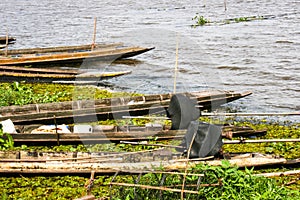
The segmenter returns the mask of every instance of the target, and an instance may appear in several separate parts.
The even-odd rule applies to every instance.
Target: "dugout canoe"
[[[8,37],[8,38],[5,36],[0,36],[0,45],[5,45],[6,43],[7,38],[8,40],[8,44],[11,44],[15,42],[16,40],[16,38],[12,37]]]
[[[103,80],[124,75],[132,73],[129,71],[105,72],[86,72],[78,70],[67,69],[63,70],[64,69],[40,68],[30,68],[10,66],[0,66],[0,82],[15,82],[15,81],[19,82],[24,81],[28,82],[57,83],[68,83],[72,84],[77,81],[78,82],[84,82],[97,84]]]
[[[179,170],[186,169],[186,159],[168,149],[156,149],[154,150],[131,152],[46,152],[37,151],[33,152],[26,151],[12,152],[0,152],[0,173],[17,174],[18,176],[21,174],[89,174],[93,171],[97,174],[115,173],[126,174],[153,173],[166,173]],[[284,158],[276,158],[271,155],[265,155],[257,153],[238,154],[233,154],[226,157],[232,167],[238,167],[242,168],[249,167],[267,167],[272,168],[280,166],[291,166],[299,164],[300,159],[288,160]],[[196,159],[189,159],[189,168],[199,164],[204,164],[212,166],[221,166],[224,159],[213,159],[211,156],[206,158]],[[163,166],[164,172],[160,170]]]
[[[10,133],[16,145],[20,144],[37,145],[46,145],[69,144],[78,144],[82,143],[86,144],[105,143],[125,141],[148,141],[155,138],[155,141],[177,139],[182,139],[186,133],[187,130],[170,130],[170,128],[159,124],[151,124],[149,125],[140,127],[127,125],[128,126],[100,125],[93,126],[89,125],[81,125],[82,129],[82,133],[74,132],[74,127],[66,128],[66,125],[62,125],[54,126],[56,125],[44,126],[37,125],[19,126],[15,126],[18,133]],[[250,127],[239,127],[230,125],[222,126],[222,138],[232,139],[232,137],[245,137],[260,136],[265,134],[267,130],[254,130]],[[89,128],[92,132],[86,132]]]
[[[67,64],[81,64],[84,62],[97,62],[101,61],[108,62],[112,62],[119,59],[131,57],[144,53],[155,48],[131,47],[121,47],[119,48],[99,48],[94,50],[90,50],[67,52],[40,53],[34,54],[13,54],[6,56],[0,56],[0,65],[12,65],[17,66],[15,65],[30,66],[43,66]]]
[[[75,101],[41,104],[33,104],[21,106],[13,106],[1,107],[0,112],[0,121],[11,119],[14,124],[54,124],[54,120],[58,124],[68,124],[86,122],[90,122],[111,119],[121,119],[125,116],[138,116],[152,114],[166,114],[166,110],[169,106],[170,100],[173,95],[171,92],[166,94],[162,94],[139,96],[123,97],[94,100]],[[207,90],[209,91],[204,91],[184,93],[184,95],[196,100],[201,109],[206,110],[213,110],[224,104],[247,96],[253,94],[250,92],[240,92],[216,90]]]
[[[20,49],[16,49],[6,50],[8,51],[4,50],[0,51],[0,55],[5,55],[7,52],[7,55],[30,54],[52,53],[56,53],[69,52],[84,51],[91,50],[92,48],[92,44],[85,44],[87,45],[83,45],[63,46],[46,47],[38,48],[30,48]],[[123,43],[114,43],[104,44],[98,43],[94,45],[94,48],[95,50],[100,49],[112,49],[119,48],[123,46]]]

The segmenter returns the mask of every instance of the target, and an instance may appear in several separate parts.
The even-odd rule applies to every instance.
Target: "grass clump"
[[[213,186],[200,186],[198,190],[196,190],[196,186],[199,180],[199,176],[191,175],[187,175],[185,184],[186,186],[185,190],[198,191],[198,194],[185,194],[183,199],[217,199],[221,200],[234,199],[249,199],[253,200],[258,199],[298,199],[300,195],[299,191],[291,190],[278,185],[275,180],[259,176],[253,175],[253,169],[238,170],[238,167],[232,167],[228,161],[223,161],[222,166],[210,166],[201,164],[189,169],[189,174],[204,174],[201,180],[201,184],[220,184]],[[147,199],[181,199],[181,192],[162,191],[153,189],[146,189],[115,186],[119,192],[114,193],[116,199],[132,199],[142,197],[147,197]],[[161,174],[153,174],[149,173],[140,177],[138,184],[155,186],[159,186],[163,183],[162,187],[181,189],[183,179],[182,175],[174,174],[165,176]],[[130,184],[135,184],[135,178],[129,178],[124,181]]]
[[[199,26],[202,26],[210,22],[210,21],[203,16],[198,14],[196,16],[191,19],[195,21],[195,25],[194,23],[193,27]]]

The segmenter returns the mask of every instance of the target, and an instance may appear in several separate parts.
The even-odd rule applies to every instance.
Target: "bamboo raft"
[[[0,82],[12,82],[19,81],[33,82],[54,83],[59,83],[57,82],[68,83],[81,82],[94,83],[96,84],[102,80],[129,74],[132,72],[130,71],[108,72],[86,72],[78,70],[66,69],[65,70],[61,69],[33,68],[29,68],[10,66],[0,66]]]
[[[89,122],[94,121],[96,116],[98,121],[100,120],[113,119],[119,119],[125,116],[136,116],[147,115],[153,113],[157,113],[166,114],[166,110],[169,106],[170,100],[173,94],[169,93],[169,94],[139,96],[115,98],[110,98],[97,100],[75,101],[55,103],[39,104],[33,104],[22,106],[13,106],[1,107],[0,115],[0,122],[10,118],[14,124],[69,124],[83,122]],[[218,90],[214,91],[205,91],[186,93],[191,99],[196,99],[197,103],[203,108],[200,109],[211,109],[226,103],[251,95],[251,92],[247,92],[241,93],[229,91],[221,91]]]
[[[101,61],[112,62],[116,60],[135,56],[144,53],[155,48],[130,47],[111,47],[109,48],[100,48],[92,50],[82,50],[78,51],[78,50],[74,51],[74,50],[70,51],[56,52],[48,50],[44,51],[48,53],[36,53],[28,54],[30,53],[20,54],[22,53],[13,54],[11,53],[6,56],[0,56],[0,65],[20,65],[25,66],[23,65],[39,66],[46,65],[72,63],[72,64],[76,63],[80,64],[87,61],[90,62],[97,61]],[[5,52],[2,53],[5,54]]]

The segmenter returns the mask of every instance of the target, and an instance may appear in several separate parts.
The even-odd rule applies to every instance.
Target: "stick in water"
[[[93,51],[95,46],[96,34],[96,29],[97,19],[95,16],[94,21],[94,28],[93,37],[92,46],[91,50]]]

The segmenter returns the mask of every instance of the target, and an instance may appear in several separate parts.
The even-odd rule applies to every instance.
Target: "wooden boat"
[[[47,47],[39,48],[35,48],[17,49],[13,49],[5,51],[0,51],[0,55],[5,55],[7,52],[7,55],[29,54],[33,54],[50,53],[61,52],[59,53],[66,52],[86,51],[92,49],[92,44],[88,44],[86,45],[66,46]],[[114,49],[118,47],[120,47],[119,48],[123,46],[123,43],[118,43],[102,44],[98,43],[93,45],[95,50],[100,49]]]
[[[69,124],[83,122],[89,122],[97,120],[116,119],[120,119],[126,116],[138,116],[151,114],[160,112],[161,114],[165,114],[170,102],[170,98],[174,95],[171,93],[163,94],[114,98],[110,98],[97,100],[75,101],[41,104],[33,104],[21,106],[13,106],[1,107],[0,114],[0,121],[11,119],[16,124],[54,124],[54,120],[58,124]],[[212,91],[204,91],[185,93],[189,97],[196,100],[203,110],[210,110],[216,108],[221,105],[247,96],[253,94],[250,92],[244,92],[242,93],[230,91],[210,90]]]
[[[112,62],[119,59],[131,57],[144,53],[155,48],[131,47],[122,47],[118,48],[106,48],[94,49],[93,51],[89,50],[80,51],[64,52],[41,53],[35,54],[11,54],[7,56],[0,56],[0,65],[7,65],[38,66],[56,64],[54,65],[61,64],[70,63],[74,64],[75,63],[80,64],[84,62],[101,61]]]
[[[160,149],[136,152],[85,152],[29,152],[25,151],[11,152],[0,152],[0,173],[33,174],[55,174],[59,173],[66,174],[90,174],[92,171],[98,174],[117,173],[115,172],[126,174],[153,173],[165,173],[158,169],[163,168],[166,174],[167,172],[181,170],[186,168],[187,159],[184,158],[168,149]],[[270,155],[264,155],[256,153],[246,153],[248,154],[236,155],[232,155],[226,157],[231,166],[243,168],[248,167],[286,166],[299,164],[300,159],[288,160],[284,158],[276,158]],[[222,166],[222,159],[213,159],[211,156],[206,158],[194,159],[189,159],[189,167],[192,167],[198,164],[205,164],[213,166]]]
[[[8,37],[8,38],[5,36],[1,36],[0,39],[0,44],[6,44],[6,40],[8,39],[8,44],[11,44],[15,42],[16,40],[16,38],[12,37]]]
[[[131,73],[131,71],[107,72],[85,72],[77,70],[69,70],[46,68],[29,68],[9,66],[0,66],[0,82],[13,82],[17,81],[36,82],[53,83],[53,82],[57,83],[61,82],[62,83],[73,83],[77,81],[79,83],[83,82],[84,83],[90,83],[96,84],[103,80],[119,76],[125,75]]]
[[[153,124],[142,127],[134,126],[125,126],[101,125],[94,126],[86,125],[81,125],[83,130],[92,129],[92,132],[88,132],[74,133],[74,127],[66,128],[66,125],[62,125],[54,126],[56,125],[44,126],[37,125],[17,126],[16,127],[18,133],[10,133],[16,145],[21,144],[35,145],[70,144],[78,144],[82,143],[86,144],[103,143],[126,141],[148,141],[152,138],[155,138],[155,141],[177,139],[182,139],[187,130],[170,130],[170,127],[163,126],[158,124]],[[232,139],[232,137],[243,137],[260,136],[265,134],[267,130],[260,130],[256,131],[249,127],[238,127],[227,125],[222,127],[222,138]]]

